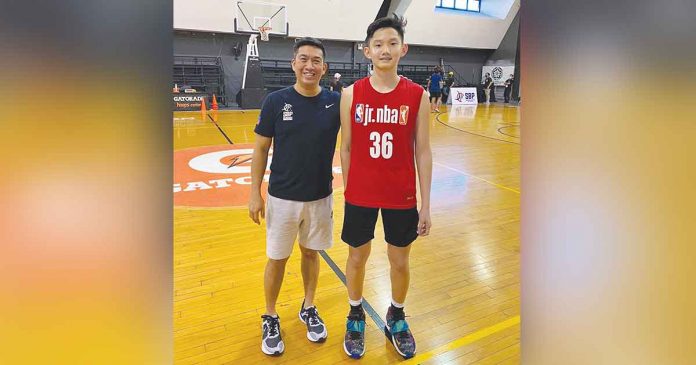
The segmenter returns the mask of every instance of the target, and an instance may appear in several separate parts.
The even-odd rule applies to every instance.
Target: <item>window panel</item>
[[[480,12],[480,4],[481,0],[436,0],[436,7],[439,8],[458,10],[473,12]]]

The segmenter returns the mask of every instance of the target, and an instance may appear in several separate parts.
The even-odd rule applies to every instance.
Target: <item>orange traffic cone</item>
[[[213,94],[212,105],[212,109],[214,110],[218,110],[218,105],[215,94]]]
[[[202,97],[201,105],[201,109],[200,109],[202,114],[206,114],[207,112],[206,106],[206,102],[205,97]]]

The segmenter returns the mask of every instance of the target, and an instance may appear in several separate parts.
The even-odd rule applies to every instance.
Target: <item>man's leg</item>
[[[269,258],[266,265],[264,277],[264,288],[266,304],[266,312],[262,317],[262,342],[261,346],[262,352],[268,355],[278,355],[284,353],[284,343],[282,339],[280,327],[280,321],[275,307],[284,276],[284,271],[288,258],[277,260]]]
[[[317,286],[319,273],[319,256],[317,251],[306,248],[300,245],[300,249],[302,253],[301,262],[301,270],[304,286],[305,299],[304,302],[304,308],[310,307],[314,305],[313,302]]]
[[[315,295],[318,281],[319,271],[319,256],[317,251],[300,246],[302,252],[301,265],[301,269],[304,286],[305,297],[299,312],[299,318],[307,327],[307,338],[312,342],[322,342],[326,340],[328,333],[325,325],[319,314],[317,309],[313,302]]]
[[[299,318],[307,326],[307,338],[313,342],[322,342],[327,338],[328,334],[326,327],[318,312],[314,302],[317,287],[320,268],[319,251],[331,248],[333,241],[332,237],[333,231],[333,196],[329,195],[325,198],[315,201],[302,203],[305,207],[300,226],[299,239],[301,254],[301,270],[305,295],[299,313]]]
[[[266,223],[267,233],[266,252],[268,259],[264,274],[264,290],[266,305],[266,311],[262,318],[262,344],[261,348],[264,353],[270,355],[277,355],[285,352],[280,327],[280,320],[276,308],[276,304],[284,276],[286,264],[291,254],[297,231],[301,206],[296,202],[279,199],[268,194],[266,209]]]
[[[277,316],[276,308],[275,308],[280,289],[283,281],[285,268],[288,258],[277,260],[271,259],[269,258],[266,265],[264,279],[264,287],[266,303],[266,315]]]

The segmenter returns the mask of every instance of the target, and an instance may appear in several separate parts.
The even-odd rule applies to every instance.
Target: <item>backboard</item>
[[[258,34],[261,26],[271,27],[269,35],[288,36],[289,32],[289,27],[287,17],[287,6],[279,3],[272,3],[249,0],[237,0],[235,3],[235,12],[234,29],[236,33]]]

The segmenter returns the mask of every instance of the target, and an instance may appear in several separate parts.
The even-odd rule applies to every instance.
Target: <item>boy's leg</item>
[[[361,300],[363,291],[365,271],[366,263],[371,251],[371,241],[368,242],[358,247],[349,247],[349,253],[346,266],[346,283],[348,290],[348,295],[350,300],[355,301]]]
[[[405,303],[410,281],[409,257],[411,245],[404,247],[398,247],[390,244],[388,247],[388,256],[390,264],[390,274],[391,284],[392,300],[398,303]]]
[[[404,304],[408,290],[410,280],[409,261],[411,243],[418,237],[417,230],[419,217],[417,209],[415,208],[402,210],[391,209],[382,211],[382,215],[386,240],[388,244],[388,255],[390,263],[390,272],[392,291],[392,304],[389,308],[386,318],[386,326],[396,351],[405,358],[413,357],[416,352],[415,340],[405,319]]]
[[[355,206],[346,202],[342,234],[341,239],[349,245],[349,253],[346,265],[346,282],[348,290],[350,309],[346,324],[346,333],[344,339],[344,350],[349,357],[356,358],[361,358],[365,351],[364,335],[365,327],[365,315],[361,305],[366,263],[371,251],[371,241],[374,237],[374,230],[377,219],[378,209]]]

